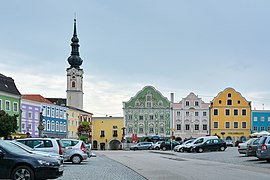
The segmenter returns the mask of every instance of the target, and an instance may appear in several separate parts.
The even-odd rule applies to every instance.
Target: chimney
[[[171,95],[171,103],[174,103],[174,93],[169,94]]]

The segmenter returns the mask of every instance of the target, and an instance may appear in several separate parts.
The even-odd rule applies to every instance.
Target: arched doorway
[[[244,136],[242,136],[239,138],[240,142],[246,142],[247,140],[248,139]]]
[[[97,150],[97,141],[95,139],[93,142],[93,149],[96,150]]]
[[[225,140],[232,140],[232,137],[231,136],[227,136]]]
[[[109,144],[109,149],[112,150],[120,150],[122,148],[122,144],[118,139],[114,139],[110,141]]]

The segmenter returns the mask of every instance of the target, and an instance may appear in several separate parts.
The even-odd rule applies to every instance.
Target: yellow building
[[[68,113],[68,138],[71,138],[78,139],[78,126],[83,122],[87,122],[90,124],[91,130],[92,128],[92,116],[93,114],[77,108],[69,106],[66,106],[69,108]],[[91,132],[87,135],[88,137],[88,142],[91,143],[92,137],[92,132]]]
[[[246,100],[239,92],[237,92],[232,88],[227,88],[221,92],[211,101],[210,108],[210,131],[211,135],[218,135],[223,139],[236,141],[237,140],[243,140],[247,138],[250,134],[251,130],[251,102]]]
[[[123,117],[93,117],[93,124],[92,128],[93,136],[93,141],[92,148],[95,149],[103,150],[107,149],[114,150],[121,149],[122,145],[121,140],[122,142],[123,135],[124,121]]]

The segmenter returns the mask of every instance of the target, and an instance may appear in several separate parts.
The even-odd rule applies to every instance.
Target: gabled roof
[[[30,100],[43,103],[54,104],[39,94],[24,94],[23,96],[22,94],[22,99]]]
[[[93,113],[88,112],[72,106],[64,106],[70,109],[76,110],[87,114],[93,115]]]
[[[8,77],[0,73],[0,91],[1,91],[12,94],[17,95],[19,95],[20,97],[21,94],[17,88],[14,81],[11,77]]]

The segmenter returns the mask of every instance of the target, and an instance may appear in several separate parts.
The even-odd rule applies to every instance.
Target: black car
[[[22,179],[26,180],[43,179],[53,179],[59,177],[63,175],[63,165],[60,161],[55,158],[51,158],[44,156],[36,154],[30,153],[20,148],[13,144],[0,140],[0,179]]]
[[[226,142],[221,139],[210,139],[205,142],[201,144],[196,145],[194,148],[195,151],[200,153],[204,151],[215,151],[219,150],[220,151],[224,151],[227,147]]]
[[[175,146],[182,144],[176,141],[173,141],[171,144],[171,141],[163,141],[160,145],[160,149],[165,150],[163,151],[168,150],[173,150]]]

